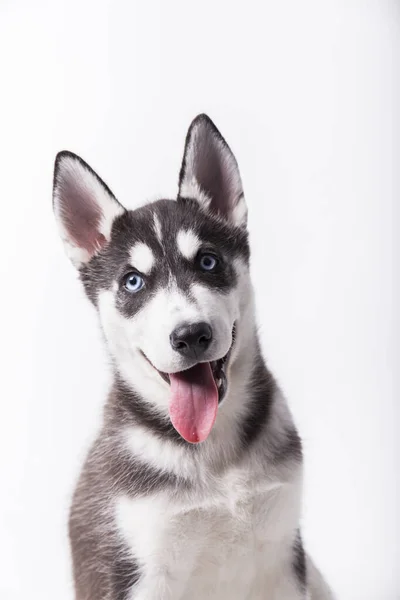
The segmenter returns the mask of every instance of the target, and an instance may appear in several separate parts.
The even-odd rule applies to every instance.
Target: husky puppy
[[[315,566],[304,551],[299,526],[302,490],[302,446],[285,399],[264,362],[257,334],[252,287],[249,274],[249,248],[246,224],[247,211],[238,166],[233,153],[211,120],[204,114],[193,120],[187,135],[176,200],[162,199],[132,211],[124,208],[94,171],[79,157],[67,151],[57,154],[54,178],[54,213],[66,251],[78,271],[88,297],[96,309],[113,367],[113,383],[106,403],[102,428],[87,457],[74,496],[70,518],[70,529],[76,600],[327,600],[334,597]]]

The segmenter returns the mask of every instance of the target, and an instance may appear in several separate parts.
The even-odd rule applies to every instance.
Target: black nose
[[[202,322],[191,324],[183,324],[177,327],[170,335],[170,341],[172,348],[184,356],[198,358],[209,346],[212,339],[212,330],[209,324]]]

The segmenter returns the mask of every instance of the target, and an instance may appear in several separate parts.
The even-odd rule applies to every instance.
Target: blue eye
[[[126,289],[130,292],[134,293],[138,291],[144,286],[144,282],[142,277],[136,273],[130,273],[125,277],[125,281],[124,284]]]
[[[212,255],[208,254],[205,254],[201,257],[200,262],[200,266],[203,270],[208,271],[213,271],[216,267],[218,264],[218,259]]]

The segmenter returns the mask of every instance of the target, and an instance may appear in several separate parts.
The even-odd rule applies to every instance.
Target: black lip
[[[220,359],[210,362],[215,382],[220,381],[220,384],[217,383],[218,392],[219,396],[218,403],[220,403],[224,397],[226,393],[228,385],[227,378],[225,371],[236,339],[236,327],[234,323],[232,331],[232,343],[226,355]],[[167,383],[170,385],[170,379],[169,374],[161,371],[157,369],[143,352],[141,351],[142,354],[147,361],[162,378]]]
[[[169,384],[170,384],[170,379],[168,374],[157,369],[153,364],[148,358],[144,352],[140,350],[140,351],[142,355],[146,360],[161,377]]]

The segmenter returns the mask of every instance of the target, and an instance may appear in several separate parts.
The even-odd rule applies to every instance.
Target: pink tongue
[[[171,421],[174,427],[187,442],[196,443],[204,441],[208,436],[214,423],[218,407],[218,392],[209,363],[200,363],[189,369],[181,372],[170,374],[171,394],[169,409]]]

